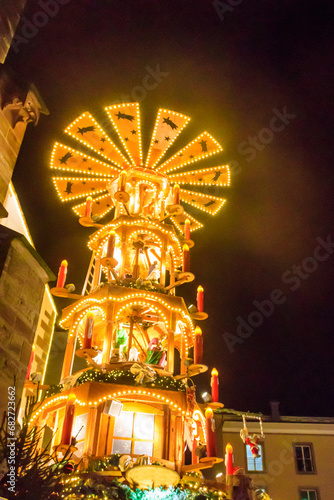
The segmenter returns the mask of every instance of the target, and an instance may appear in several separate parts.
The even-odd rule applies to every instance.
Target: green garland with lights
[[[60,498],[67,500],[80,497],[93,500],[101,499],[140,500],[205,500],[226,500],[226,495],[223,491],[209,490],[205,487],[185,487],[181,486],[164,488],[164,487],[148,488],[144,490],[137,488],[133,488],[115,480],[111,482],[107,478],[99,476],[96,474],[89,474],[89,477],[78,476],[76,475],[64,476],[62,481],[63,487],[60,493]]]
[[[90,460],[87,467],[87,471],[100,471],[102,472],[106,470],[111,467],[113,467],[118,468],[119,462],[120,454],[114,454],[104,459],[99,459],[95,458]]]
[[[135,381],[136,376],[127,370],[117,369],[108,373],[104,373],[98,370],[93,369],[89,369],[79,376],[75,384],[76,387],[87,382],[92,382],[115,383],[125,385],[137,385]],[[159,389],[175,391],[179,391],[181,392],[186,390],[184,383],[180,380],[176,380],[172,377],[168,376],[160,376],[159,373],[153,381],[141,384],[144,387],[152,387]],[[45,396],[47,398],[59,393],[63,390],[63,384],[51,385],[46,391]]]
[[[94,382],[113,383],[129,385],[137,385],[135,381],[136,376],[128,370],[118,369],[112,371],[108,373],[104,373],[94,369],[90,369],[83,373],[77,380],[75,386],[77,386],[87,382]],[[186,387],[182,381],[176,380],[172,377],[164,376],[160,376],[157,374],[156,378],[152,381],[141,384],[144,387],[153,387],[159,389],[178,391],[185,391]]]

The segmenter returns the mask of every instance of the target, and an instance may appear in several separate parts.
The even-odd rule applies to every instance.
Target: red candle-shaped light
[[[126,187],[127,174],[125,170],[124,170],[120,173],[119,190],[124,192]]]
[[[68,263],[66,260],[63,260],[59,269],[58,275],[57,284],[56,286],[59,288],[64,288],[65,283],[66,279]]]
[[[86,199],[85,213],[85,217],[89,217],[90,218],[92,214],[92,206],[93,200],[91,196],[88,196]]]
[[[184,231],[184,236],[186,240],[190,240],[191,239],[190,228],[190,220],[188,219],[185,220]]]
[[[115,231],[111,231],[109,237],[107,247],[107,252],[106,256],[109,258],[113,258],[115,243]]]
[[[194,364],[200,364],[202,363],[203,353],[203,340],[201,328],[197,325],[195,329],[194,348]]]
[[[198,312],[203,312],[204,293],[204,290],[202,286],[200,284],[197,289],[197,308]]]
[[[61,439],[61,444],[66,445],[71,445],[72,430],[74,418],[76,396],[73,394],[69,394],[67,401],[67,405],[65,409],[65,414],[63,424]]]
[[[216,455],[216,442],[214,428],[214,424],[213,413],[212,409],[209,407],[205,409],[206,426],[207,448],[207,457],[215,457]]]
[[[33,362],[35,347],[35,345],[33,344],[31,353],[27,370],[26,376],[26,380],[28,380],[30,376],[32,364]]]
[[[180,188],[178,184],[175,184],[173,188],[174,200],[174,204],[180,204]]]
[[[231,444],[229,442],[226,446],[225,462],[226,470],[226,476],[231,475],[233,475],[233,448]]]
[[[184,244],[183,247],[183,269],[182,267],[183,272],[189,272],[190,270],[190,257],[189,246],[186,244]]]
[[[218,372],[214,367],[213,370],[211,372],[211,391],[212,401],[214,402],[218,402],[219,400],[219,385]]]
[[[87,315],[85,327],[84,339],[83,344],[83,349],[91,349],[92,345],[92,337],[94,322],[94,314],[90,312]]]

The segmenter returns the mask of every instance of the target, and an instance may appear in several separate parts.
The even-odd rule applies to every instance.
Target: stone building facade
[[[56,278],[36,251],[29,236],[19,204],[11,183],[12,174],[28,122],[37,125],[41,114],[49,114],[35,86],[22,80],[5,61],[25,4],[25,0],[4,0],[0,6],[0,182],[0,363],[2,375],[0,379],[0,409],[1,415],[7,405],[7,391],[16,378],[17,402],[21,396],[34,341],[36,345],[32,366],[43,378],[51,340],[56,311],[52,300],[45,283]]]

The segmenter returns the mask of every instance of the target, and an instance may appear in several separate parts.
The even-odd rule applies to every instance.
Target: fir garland
[[[117,369],[110,372],[106,373],[93,369],[89,369],[79,376],[74,386],[76,387],[87,382],[92,382],[115,383],[125,385],[138,385],[135,381],[136,376],[127,370]],[[153,387],[159,389],[175,391],[185,391],[186,388],[184,384],[181,380],[176,380],[172,377],[166,376],[161,376],[157,374],[156,378],[151,382],[140,384],[144,387]],[[63,384],[51,385],[46,391],[45,398],[48,398],[63,391]]]
[[[85,478],[76,476],[76,477],[67,476],[60,497],[68,500],[81,496],[87,499],[109,499],[132,500],[204,500],[225,500],[227,497],[223,491],[209,490],[205,487],[195,487],[193,488],[180,486],[174,487],[164,487],[148,488],[144,490],[137,488],[134,489],[115,480],[111,482],[107,479],[96,475],[96,477]]]
[[[88,382],[96,381],[94,382],[113,383],[131,385],[137,385],[135,381],[136,376],[128,370],[117,369],[107,373],[102,372],[94,369],[90,369],[83,373],[76,381],[75,386]],[[183,382],[179,380],[175,380],[173,377],[161,376],[157,374],[156,378],[151,382],[140,384],[144,387],[153,387],[166,390],[179,391],[185,391],[185,386]]]

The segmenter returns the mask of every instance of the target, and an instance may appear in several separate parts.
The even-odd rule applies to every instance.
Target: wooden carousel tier
[[[88,246],[92,251],[98,249],[110,232],[112,230],[118,234],[124,226],[127,231],[131,233],[134,230],[138,232],[144,233],[148,231],[152,234],[158,236],[164,235],[172,246],[176,256],[178,256],[181,263],[181,255],[182,249],[174,229],[173,225],[163,223],[160,221],[151,219],[138,214],[133,215],[122,215],[113,220],[112,222],[102,226],[95,224],[93,225],[99,229],[90,236]]]
[[[168,389],[155,386],[118,383],[115,381],[101,382],[103,381],[88,380],[79,385],[75,385],[75,379],[73,385],[69,385],[67,389],[54,395],[45,398],[42,405],[32,417],[32,422],[35,422],[39,417],[42,421],[55,411],[65,408],[67,401],[69,395],[74,394],[76,397],[76,404],[83,410],[90,407],[95,408],[108,401],[116,400],[122,402],[139,402],[157,406],[169,405],[171,410],[176,412],[185,411],[187,407],[186,390],[182,391],[172,388]]]
[[[178,296],[161,294],[155,292],[110,284],[105,284],[88,295],[84,296],[79,295],[77,301],[63,309],[62,313],[61,326],[64,328],[68,328],[74,315],[78,312],[90,307],[99,306],[112,302],[125,304],[128,301],[133,303],[139,300],[143,303],[151,302],[161,306],[167,311],[172,310],[180,314],[189,318],[189,322],[191,322],[189,312],[182,297]],[[64,291],[64,298],[66,295],[64,289],[59,289]],[[68,294],[73,298],[75,294]]]

